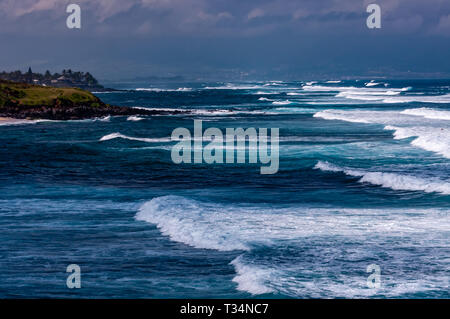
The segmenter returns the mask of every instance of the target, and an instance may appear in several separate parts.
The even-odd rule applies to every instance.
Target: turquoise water
[[[128,91],[96,93],[105,102],[123,106],[170,110],[183,109],[194,111],[189,114],[141,117],[117,117],[68,122],[48,121],[0,126],[0,234],[0,297],[169,298],[330,298],[353,297],[376,298],[448,298],[450,251],[450,81],[359,80],[338,82],[160,83],[116,83],[112,85]],[[277,175],[260,175],[260,164],[174,164],[171,159],[171,132],[178,127],[193,129],[194,120],[203,120],[203,128],[280,128],[280,166]],[[66,268],[70,263],[81,266],[81,289],[68,289]],[[366,268],[373,263],[381,268],[381,287],[368,289]]]

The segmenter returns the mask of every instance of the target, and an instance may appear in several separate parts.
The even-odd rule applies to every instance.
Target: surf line
[[[213,127],[207,128],[203,133],[203,124],[201,120],[194,120],[194,131],[193,138],[189,129],[181,127],[173,130],[171,137],[171,141],[179,141],[172,148],[171,156],[174,163],[179,164],[184,163],[191,164],[193,159],[193,163],[222,164],[222,163],[231,164],[237,163],[242,164],[247,162],[246,155],[248,155],[248,163],[253,164],[260,163],[266,165],[260,167],[260,174],[276,174],[279,169],[279,128],[270,128],[270,139],[268,134],[268,128],[261,128],[257,129],[252,127],[246,129],[240,128],[226,128],[225,134],[218,128]],[[204,141],[211,141],[206,146],[202,146]],[[270,140],[270,154],[268,142]]]

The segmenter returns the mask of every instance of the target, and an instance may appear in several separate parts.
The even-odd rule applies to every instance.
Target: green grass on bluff
[[[6,81],[0,81],[0,107],[7,106],[48,106],[63,105],[61,106],[82,105],[96,107],[100,106],[101,101],[90,92],[77,88],[61,88],[47,87],[22,83],[18,83]]]

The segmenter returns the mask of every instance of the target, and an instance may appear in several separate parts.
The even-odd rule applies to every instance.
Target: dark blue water
[[[0,124],[0,269],[0,297],[168,298],[327,297],[448,298],[450,254],[450,81],[376,81],[319,82],[179,83],[151,85],[147,83],[113,84],[129,91],[98,93],[99,97],[110,104],[168,110],[185,108],[190,114],[141,117],[116,117],[82,121]],[[280,128],[280,170],[274,175],[260,175],[261,164],[174,164],[171,157],[172,142],[167,140],[175,128],[184,127],[193,131],[194,120],[203,120],[203,128]],[[68,289],[66,267],[77,263],[81,268],[81,289]],[[373,263],[381,268],[380,288],[368,288],[366,268]]]

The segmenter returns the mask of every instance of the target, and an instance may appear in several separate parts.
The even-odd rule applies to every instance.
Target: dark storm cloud
[[[0,32],[12,32],[37,31],[57,32],[60,28],[56,23],[66,18],[65,7],[70,3],[77,3],[82,7],[85,23],[92,31],[102,34],[122,34],[131,32],[141,34],[174,35],[178,34],[205,35],[226,34],[234,36],[263,33],[270,30],[289,29],[305,28],[312,32],[327,32],[331,26],[340,30],[356,31],[354,27],[357,21],[362,29],[361,23],[367,15],[365,9],[369,3],[381,4],[383,15],[383,27],[391,32],[427,32],[435,34],[450,35],[450,0],[374,0],[370,1],[352,0],[246,0],[103,0],[2,0],[0,5],[1,23],[2,27]]]
[[[398,70],[415,72],[450,72],[450,65],[448,61],[450,29],[450,1],[446,0],[255,0],[69,0],[0,0],[0,36],[4,43],[10,43],[0,53],[0,68],[26,67],[29,63],[38,68],[71,66],[90,69],[106,76],[112,76],[113,70],[119,74],[188,73],[199,72],[219,74],[270,74],[297,75],[366,73]],[[65,24],[68,3],[78,3],[82,9],[82,30],[68,30]],[[366,6],[371,3],[378,3],[382,9],[382,29],[370,31],[366,26]]]

